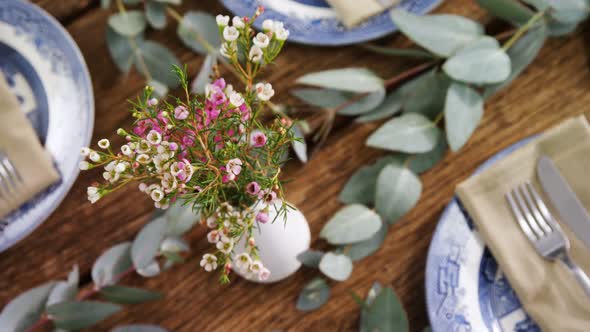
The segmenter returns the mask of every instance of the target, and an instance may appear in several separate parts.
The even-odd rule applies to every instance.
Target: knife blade
[[[568,225],[578,238],[583,241],[587,248],[590,248],[590,216],[585,208],[551,159],[546,156],[541,156],[537,164],[537,175],[544,191],[561,218],[561,221]]]

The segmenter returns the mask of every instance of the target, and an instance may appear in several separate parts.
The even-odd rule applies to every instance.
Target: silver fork
[[[6,200],[11,200],[14,194],[18,192],[23,183],[22,177],[14,165],[4,152],[0,151],[0,196]]]
[[[590,279],[586,273],[571,259],[568,252],[570,245],[568,238],[565,235],[536,190],[529,182],[527,182],[518,186],[506,194],[506,198],[512,211],[516,218],[520,227],[538,253],[544,258],[551,261],[559,260],[573,274],[588,296],[590,296]]]

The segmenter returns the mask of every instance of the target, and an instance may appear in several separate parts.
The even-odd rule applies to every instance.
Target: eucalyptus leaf
[[[438,142],[434,149],[428,152],[419,154],[413,154],[409,160],[408,168],[415,173],[420,174],[428,170],[438,164],[444,157],[447,151],[448,146],[445,138],[441,137]],[[406,156],[407,158],[411,156]]]
[[[366,143],[370,147],[387,150],[411,153],[423,153],[432,150],[436,145],[441,135],[439,128],[431,121],[422,115],[414,113],[405,113],[400,116],[392,119],[387,122],[370,135]]]
[[[140,268],[135,271],[141,276],[146,277],[144,278],[149,278],[157,276],[162,272],[162,270],[158,262],[154,260],[148,264],[148,265],[143,268]]]
[[[176,88],[179,84],[178,78],[172,71],[173,64],[180,67],[180,63],[174,54],[167,48],[163,45],[152,41],[143,41],[140,45],[136,55],[135,63],[136,69],[147,77],[150,77],[164,84],[170,88]]]
[[[578,22],[574,23],[563,23],[553,20],[548,20],[549,22],[547,23],[548,33],[551,36],[563,36],[571,33],[577,28],[579,23]]]
[[[451,84],[447,96],[445,107],[445,119],[447,139],[452,150],[457,151],[464,145],[475,130],[483,115],[483,98],[476,90],[466,85],[456,82]]]
[[[197,210],[193,209],[189,204],[183,206],[178,200],[176,203],[171,205],[166,211],[164,215],[166,219],[166,230],[165,234],[168,236],[174,236],[178,237],[183,235],[191,229],[194,225],[198,223],[200,219],[200,215]]]
[[[190,250],[189,244],[183,239],[177,236],[167,236],[162,242],[160,246],[160,251],[165,252],[170,252],[175,253],[186,252]]]
[[[57,282],[51,291],[47,300],[46,305],[47,306],[57,303],[74,300],[76,296],[78,291],[79,279],[79,269],[76,264],[70,273],[69,273],[67,281],[63,281]]]
[[[217,57],[213,54],[207,54],[201,66],[200,70],[198,74],[193,81],[191,85],[191,92],[198,94],[204,94],[206,85],[210,83],[214,67],[217,63]]]
[[[52,305],[47,308],[47,314],[52,316],[52,321],[56,327],[68,330],[77,330],[89,327],[101,321],[122,309],[117,305],[109,303],[93,301],[71,301],[69,302],[64,302]]]
[[[123,36],[114,31],[110,26],[107,26],[106,33],[106,40],[110,55],[113,60],[121,72],[128,73],[134,61],[134,52],[132,48],[128,37]],[[134,37],[136,40],[142,38],[139,34],[138,36]]]
[[[346,253],[353,261],[357,261],[369,256],[375,253],[381,246],[387,234],[388,228],[387,224],[380,221],[381,225],[378,231],[372,236],[368,239],[360,242],[355,243],[351,245]]]
[[[162,295],[156,292],[136,288],[119,286],[108,286],[101,289],[99,293],[102,297],[111,302],[122,304],[134,304],[161,299]]]
[[[336,90],[359,93],[374,92],[381,90],[384,84],[383,80],[371,71],[365,68],[358,68],[353,67],[349,68],[336,69],[310,73],[300,77],[296,81],[297,83],[302,84]]]
[[[385,167],[381,172],[377,180],[376,199],[375,207],[382,219],[390,224],[394,224],[405,214],[416,205],[420,197],[422,190],[422,185],[419,177],[407,168],[403,166],[391,164]]]
[[[520,39],[508,49],[507,53],[511,60],[511,72],[508,78],[501,83],[487,87],[484,92],[484,96],[487,98],[494,94],[512,82],[525,69],[533,62],[543,45],[547,37],[547,30],[545,25],[540,25],[530,30]]]
[[[578,23],[586,19],[590,11],[590,6],[586,0],[546,0],[549,5],[553,10],[551,13],[551,17],[557,21],[561,23],[570,24],[574,23]]]
[[[215,18],[211,15],[207,13],[199,11],[189,11],[184,16],[176,31],[179,37],[185,45],[194,51],[201,54],[216,53],[222,43],[219,34],[219,30]]]
[[[383,286],[380,282],[376,281],[375,281],[371,287],[369,291],[365,300],[365,303],[369,306],[371,306],[376,298],[381,292],[383,290]]]
[[[379,54],[391,56],[409,57],[413,58],[430,59],[434,59],[437,57],[432,54],[423,50],[413,49],[386,47],[368,44],[362,44],[361,47],[372,51]]]
[[[339,108],[338,114],[342,115],[351,116],[361,115],[373,110],[380,105],[381,105],[385,98],[386,92],[385,88],[383,87],[378,90],[368,94],[367,96],[362,98],[357,101],[353,102],[345,107]]]
[[[534,14],[534,12],[528,8],[517,1],[511,0],[476,0],[479,5],[495,16],[511,23],[515,25],[522,25],[526,23]]]
[[[320,233],[320,237],[327,240],[330,244],[347,244],[367,240],[377,232],[381,226],[380,218],[375,212],[360,204],[347,205],[339,211],[329,220]]]
[[[161,2],[154,0],[147,0],[145,9],[146,17],[148,22],[153,28],[158,29],[162,29],[166,26],[167,22],[166,13],[166,5]]]
[[[143,12],[136,10],[132,10],[130,11],[122,12],[111,15],[108,20],[108,25],[117,33],[124,36],[131,37],[137,36],[145,30],[147,24],[146,19]]]
[[[386,96],[382,103],[368,113],[359,117],[357,117],[355,121],[361,123],[369,122],[383,119],[394,115],[401,111],[403,100],[401,91],[399,89]]]
[[[367,312],[369,308],[373,303],[376,298],[381,292],[383,290],[383,286],[376,280],[371,287],[365,299],[364,304],[361,310],[360,327],[360,332],[371,332],[366,330],[367,321],[366,323],[368,313]]]
[[[168,87],[164,84],[160,82],[153,79],[149,81],[148,80],[148,85],[154,88],[154,95],[158,98],[165,98],[168,93]]]
[[[297,157],[302,163],[306,163],[308,161],[307,146],[304,135],[298,125],[292,126],[293,135],[295,139],[292,143],[292,147],[294,152]]]
[[[122,0],[125,5],[132,5],[130,6],[138,5],[143,0]]]
[[[313,268],[317,268],[321,259],[322,258],[324,254],[323,252],[310,249],[307,250],[297,255],[297,260],[303,264],[305,266]]]
[[[331,279],[338,281],[343,281],[347,280],[350,276],[352,272],[353,267],[351,259],[347,255],[343,254],[328,252],[322,258],[319,264],[319,270],[325,275]]]
[[[461,16],[444,14],[422,16],[409,13],[401,9],[393,9],[391,12],[392,19],[402,32],[417,44],[435,54],[444,57],[451,56],[456,50],[478,38],[484,33],[483,28],[479,23]]]
[[[436,69],[432,69],[420,75],[402,86],[398,90],[403,100],[403,105],[402,107],[405,112],[418,113],[432,119],[438,115],[443,109],[447,89],[451,81],[442,73]]]
[[[30,327],[38,320],[42,313],[47,299],[55,284],[54,282],[49,282],[28,290],[20,294],[6,305],[0,314],[0,326],[2,327],[2,331],[12,332],[25,331]]]
[[[340,91],[327,89],[305,88],[300,89],[295,89],[291,91],[291,94],[308,104],[319,107],[319,108],[330,109],[337,107],[349,101],[355,94]]]
[[[318,309],[324,304],[326,303],[330,296],[330,290],[329,286],[324,279],[318,277],[309,282],[303,289],[299,296],[297,301],[296,308],[301,311],[306,312]]]
[[[105,251],[94,263],[91,273],[92,279],[96,286],[100,287],[113,284],[117,281],[117,277],[125,271],[132,267],[132,263],[130,254],[131,242],[124,242],[114,246]]]
[[[119,326],[110,331],[113,332],[167,332],[169,331],[161,327],[154,325],[140,324],[136,324],[138,325],[131,325]]]
[[[382,87],[376,91],[368,94],[368,95],[359,99],[360,100],[353,101],[354,98],[358,98],[357,94],[349,92],[326,89],[296,89],[292,91],[292,94],[311,105],[326,109],[340,108],[337,114],[346,115],[358,115],[366,113],[372,110],[381,104],[385,98],[385,89]],[[347,105],[344,107],[341,105]]]
[[[388,156],[378,159],[373,165],[360,167],[349,179],[343,188],[339,196],[339,200],[343,203],[348,204],[352,204],[357,203],[367,205],[373,205],[374,203],[375,193],[378,175],[385,166],[392,163],[397,163],[401,164],[403,160],[399,157]]]
[[[458,51],[461,52],[471,51],[475,50],[488,49],[494,50],[500,48],[500,46],[498,40],[492,37],[488,36],[483,36],[466,45]]]
[[[155,0],[162,3],[163,3],[175,5],[180,5],[182,2],[182,0]]]
[[[100,3],[101,8],[104,9],[108,9],[110,7],[111,1],[112,0],[101,0]]]
[[[381,290],[367,311],[364,329],[367,331],[376,332],[387,332],[392,331],[401,332],[405,332],[409,331],[409,325],[406,314],[399,299],[391,288],[388,287]]]
[[[159,218],[150,222],[143,227],[134,239],[131,249],[131,258],[136,269],[144,268],[151,264],[159,249],[166,231],[166,218]]]
[[[499,48],[494,49],[488,48],[480,48],[478,49],[469,49],[460,51],[445,62],[443,66],[445,73],[455,80],[477,84],[489,84],[502,82],[509,77],[511,70],[510,58],[503,49]]]

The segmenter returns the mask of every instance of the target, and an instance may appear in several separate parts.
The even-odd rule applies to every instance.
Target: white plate
[[[484,244],[474,227],[470,217],[462,207],[458,199],[454,198],[442,214],[430,245],[426,267],[426,292],[427,308],[433,332],[541,332],[538,327],[531,318],[527,315],[494,258]],[[501,151],[488,160],[476,170],[477,174],[529,142],[533,138],[527,138]]]
[[[60,181],[25,204],[12,214],[0,221],[0,252],[11,246],[34,230],[56,209],[71,187],[79,172],[80,148],[89,144],[92,132],[94,119],[94,101],[89,73],[83,58],[76,44],[64,28],[52,17],[37,6],[21,0],[0,0],[0,69],[5,75],[11,89],[19,100],[22,109],[31,121],[45,147],[50,153],[61,176]]]

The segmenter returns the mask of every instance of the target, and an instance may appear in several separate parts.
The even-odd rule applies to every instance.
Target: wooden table
[[[484,118],[475,135],[457,155],[449,153],[439,165],[422,176],[424,191],[418,206],[390,230],[383,246],[375,255],[355,264],[353,275],[347,282],[334,283],[330,302],[313,313],[300,313],[295,308],[295,300],[303,285],[319,273],[315,270],[303,268],[288,280],[274,285],[260,286],[237,279],[227,286],[218,285],[216,275],[202,272],[198,265],[200,255],[210,247],[203,239],[206,230],[197,227],[189,236],[194,255],[186,263],[156,278],[147,280],[134,276],[124,280],[129,284],[162,291],[167,296],[163,300],[129,307],[91,330],[102,331],[123,323],[155,323],[174,331],[269,331],[274,329],[296,331],[345,331],[358,329],[359,307],[348,294],[349,289],[364,295],[375,280],[395,287],[407,310],[413,331],[420,331],[428,322],[425,308],[424,285],[424,269],[428,246],[441,211],[453,195],[454,186],[468,176],[477,166],[494,153],[524,137],[541,131],[568,117],[588,112],[590,103],[590,78],[589,61],[590,25],[586,23],[573,36],[550,40],[530,68],[506,90],[491,99],[487,104]],[[91,205],[86,200],[86,188],[99,174],[90,172],[81,175],[64,201],[53,215],[21,243],[0,254],[0,305],[4,305],[22,291],[52,279],[65,278],[72,265],[79,264],[83,284],[89,284],[89,268],[103,250],[116,243],[131,239],[152,214],[153,204],[132,186]],[[104,38],[107,14],[95,0],[35,0],[39,5],[58,18],[72,35],[85,57],[91,73],[96,103],[95,139],[106,137],[117,143],[116,128],[131,124],[125,100],[135,97],[146,82],[137,74],[121,75],[109,57]],[[321,248],[325,245],[317,239],[319,231],[331,215],[341,207],[336,197],[344,183],[355,170],[379,157],[382,153],[364,146],[365,139],[379,124],[357,124],[346,118],[338,119],[335,129],[323,147],[307,165],[291,162],[286,169],[293,181],[287,187],[288,199],[302,210],[310,222],[314,247]],[[289,44],[268,78],[276,88],[275,100],[305,107],[289,95],[294,79],[307,72],[349,66],[367,66],[386,79],[417,63],[373,54],[356,47],[322,48]],[[170,24],[165,31],[149,33],[149,37],[167,44],[188,67],[193,76],[197,71],[203,58],[185,49],[175,35],[176,24]],[[502,31],[506,26],[492,19],[472,1],[454,0],[445,2],[437,11],[465,15],[485,23],[494,31]],[[215,14],[228,12],[216,1],[186,0],[180,11],[199,9]],[[410,45],[404,37],[395,35],[385,39],[384,44],[400,46]]]

